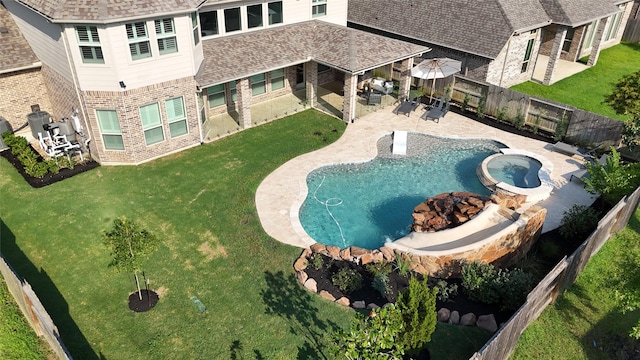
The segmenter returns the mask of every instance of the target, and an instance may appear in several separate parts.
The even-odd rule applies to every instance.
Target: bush
[[[469,104],[470,100],[470,95],[469,93],[465,93],[465,95],[461,105],[461,109],[463,113],[467,111],[468,109]]]
[[[520,269],[509,270],[505,269],[496,270],[493,265],[479,262],[474,262],[465,264],[462,269],[463,281],[463,288],[471,300],[479,301],[489,304],[500,303],[503,310],[513,310],[518,308],[524,301],[533,284],[533,276],[524,272]]]
[[[476,114],[479,119],[483,119],[485,116],[486,98],[487,97],[483,96],[479,99],[479,102],[476,110]]]
[[[333,284],[339,288],[343,293],[348,294],[361,288],[362,286],[362,277],[360,273],[353,269],[347,268],[346,267],[341,269],[336,273],[331,278]]]
[[[435,330],[437,320],[436,305],[436,300],[437,290],[428,287],[426,277],[422,282],[415,278],[411,278],[407,289],[400,294],[397,303],[397,307],[400,312],[403,319],[403,326],[398,336],[397,343],[401,348],[406,349],[409,354],[417,354],[427,343],[431,341],[431,336]]]
[[[439,280],[434,287],[437,291],[437,299],[444,302],[449,301],[450,296],[455,296],[458,292],[458,288],[457,284],[453,284],[449,285],[445,280]]]
[[[318,254],[314,254],[310,262],[311,266],[316,270],[318,270],[323,269],[324,265],[324,260],[322,255]]]
[[[578,238],[582,240],[596,227],[599,220],[597,211],[590,207],[589,206],[574,204],[571,208],[563,213],[563,218],[562,218],[559,231],[562,236],[568,239]]]
[[[371,286],[379,292],[382,296],[386,298],[388,294],[392,293],[391,292],[391,288],[389,286],[389,279],[388,275],[383,273],[378,273],[380,274],[375,275],[372,282]]]
[[[494,286],[498,294],[502,310],[517,310],[525,301],[527,296],[533,285],[533,276],[519,269],[514,269],[512,270],[499,270],[498,275],[495,281]]]
[[[523,113],[519,108],[517,111],[516,117],[514,121],[514,126],[517,130],[521,130],[524,129],[525,123],[525,117]]]
[[[498,296],[493,286],[493,282],[497,275],[497,272],[492,264],[483,263],[477,261],[464,264],[462,270],[462,285],[465,292],[471,300],[483,302],[490,304],[497,302]]]
[[[409,260],[404,258],[401,254],[397,254],[395,260],[395,262],[394,269],[398,271],[399,275],[404,276],[406,276],[409,272],[411,268],[411,264]]]
[[[384,262],[372,263],[370,263],[365,265],[365,269],[375,277],[376,276],[381,275],[379,274],[385,275],[389,274],[392,270],[391,265],[391,263],[382,261]]]

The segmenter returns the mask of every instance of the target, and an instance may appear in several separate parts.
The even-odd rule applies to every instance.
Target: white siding
[[[132,61],[124,22],[98,26],[100,43],[104,57],[104,64],[83,63],[73,25],[69,25],[66,30],[81,89],[85,91],[93,90],[112,91],[120,89],[119,81],[124,81],[128,89],[132,89],[166,81],[195,75],[201,60],[194,59],[194,44],[192,36],[191,17],[187,14],[180,16],[174,17],[174,22],[178,46],[178,52],[164,55],[159,54],[153,19],[147,20],[147,31],[151,48],[151,57]],[[201,46],[197,47],[201,53]]]
[[[40,61],[53,69],[68,80],[72,82],[72,76],[70,66],[66,54],[64,42],[61,33],[61,25],[49,23],[46,19],[12,0],[3,2],[7,9],[8,9],[23,35]]]

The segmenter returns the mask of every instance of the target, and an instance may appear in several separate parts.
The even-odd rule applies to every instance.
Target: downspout
[[[78,81],[76,72],[72,62],[71,57],[70,50],[66,35],[66,32],[63,26],[61,24],[62,33],[62,37],[65,49],[68,64],[70,68],[76,94],[83,117],[84,126],[87,131],[90,131],[87,120],[88,118],[88,114],[85,107],[80,94]],[[91,137],[93,137],[93,133],[91,132]]]
[[[505,54],[505,58],[503,62],[502,70],[500,76],[499,85],[497,86],[502,87],[502,85],[504,74],[506,67],[507,60],[509,53],[510,45],[512,38],[514,35],[514,33],[512,33],[507,43],[507,46]]]
[[[200,117],[201,111],[200,107],[199,102],[198,91],[195,95],[194,93],[196,104],[196,109],[197,109],[196,114],[198,125],[200,142],[201,146],[203,143],[203,135],[202,124],[202,120]],[[199,93],[201,93],[200,89]]]

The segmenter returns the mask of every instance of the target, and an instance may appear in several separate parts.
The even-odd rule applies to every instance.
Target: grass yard
[[[628,43],[622,43],[602,51],[595,66],[549,86],[530,81],[513,86],[511,89],[532,95],[538,96],[571,105],[581,109],[618,119],[625,120],[625,116],[616,114],[614,110],[607,104],[603,103],[605,95],[613,92],[613,85],[624,76],[640,70],[640,44]]]
[[[330,358],[326,338],[338,328],[348,328],[354,314],[353,310],[328,302],[305,290],[295,281],[292,264],[302,250],[277,242],[264,233],[256,213],[254,196],[259,183],[273,170],[293,157],[322,147],[338,139],[345,129],[345,123],[314,110],[308,110],[234,135],[229,137],[142,165],[102,167],[41,189],[31,189],[7,161],[0,160],[0,205],[2,253],[17,272],[31,284],[52,317],[73,357],[77,359],[294,359]],[[134,288],[132,276],[106,267],[112,258],[101,240],[102,231],[111,228],[114,217],[125,215],[162,239],[162,243],[145,264],[144,269],[153,289],[160,294],[160,302],[148,313],[134,313],[127,308],[127,296]],[[439,326],[431,346],[434,351],[444,354],[433,359],[468,359],[490,336],[473,328]],[[208,308],[203,312],[189,299],[195,295]]]
[[[537,320],[533,322],[521,336],[510,360],[529,359],[639,359],[640,353],[626,354],[621,351],[626,346],[634,346],[640,351],[637,341],[626,336],[632,327],[640,318],[640,310],[624,315],[620,313],[614,298],[615,280],[623,272],[638,271],[638,261],[640,261],[640,210],[637,210],[626,228],[605,244],[599,252],[590,261],[575,283],[558,299],[554,306],[548,306]]]

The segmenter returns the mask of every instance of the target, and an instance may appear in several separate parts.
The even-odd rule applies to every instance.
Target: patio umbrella
[[[461,69],[461,61],[448,58],[431,58],[423,61],[411,69],[411,76],[423,79],[433,79],[430,96],[431,101],[435,86],[435,80],[439,78],[444,78],[459,72]]]

